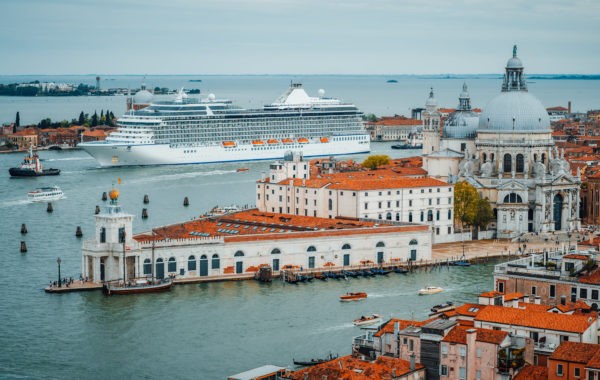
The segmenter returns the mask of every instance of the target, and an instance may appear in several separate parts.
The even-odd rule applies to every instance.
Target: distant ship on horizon
[[[370,140],[361,119],[362,113],[354,104],[343,103],[338,99],[324,97],[324,90],[319,90],[319,97],[310,97],[299,83],[291,83],[289,89],[273,103],[266,105],[261,109],[244,109],[234,105],[228,100],[218,99],[212,94],[202,100],[189,98],[183,91],[179,92],[174,100],[152,102],[152,94],[144,89],[134,96],[131,109],[118,119],[118,130],[110,134],[105,141],[82,143],[78,145],[97,160],[101,166],[129,166],[206,163],[282,159],[287,151],[297,151],[308,157],[366,153],[370,151]]]

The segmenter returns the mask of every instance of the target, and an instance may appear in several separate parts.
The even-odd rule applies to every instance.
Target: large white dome
[[[491,100],[484,109],[479,119],[479,126],[478,130],[483,131],[508,132],[516,132],[539,131],[550,132],[550,122],[548,113],[542,104],[536,97],[525,91],[510,91],[501,93]]]
[[[153,94],[147,90],[143,89],[139,91],[134,95],[133,100],[135,104],[148,104],[152,101],[153,97]]]

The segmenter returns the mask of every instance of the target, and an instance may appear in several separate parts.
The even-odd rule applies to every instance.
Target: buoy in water
[[[28,232],[27,228],[25,223],[24,222],[21,226],[21,234],[27,234]]]
[[[149,202],[149,198],[147,194],[145,196],[144,194],[143,202],[144,204],[148,204]]]
[[[187,196],[184,198],[183,205],[187,207],[188,205],[189,207],[189,200]]]
[[[27,252],[27,248],[26,243],[25,241],[21,241],[20,250],[21,253],[25,253]]]
[[[75,236],[79,238],[82,237],[82,230],[80,226],[77,226]]]
[[[107,193],[105,192],[103,192],[102,197],[102,201],[106,201],[108,199],[107,197]]]
[[[100,207],[97,205],[96,204],[95,210],[95,214],[99,214],[100,212]]]
[[[47,206],[47,211],[48,213],[52,213],[53,211],[53,207],[51,202],[49,202]]]
[[[142,219],[144,219],[148,218],[148,215],[147,210],[145,207],[142,211]]]

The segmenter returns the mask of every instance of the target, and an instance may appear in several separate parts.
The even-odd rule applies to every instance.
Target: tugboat
[[[52,168],[48,169],[43,169],[38,155],[33,153],[32,147],[30,146],[28,153],[19,167],[14,167],[9,169],[10,175],[14,177],[30,177],[52,175],[59,175],[61,170]]]

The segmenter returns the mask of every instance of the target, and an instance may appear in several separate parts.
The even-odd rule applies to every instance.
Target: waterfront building
[[[359,218],[380,221],[389,221],[426,224],[431,227],[433,243],[452,241],[456,238],[453,232],[453,186],[437,179],[427,177],[417,178],[402,177],[392,169],[382,169],[366,171],[337,173],[322,173],[312,178],[310,163],[304,160],[301,155],[287,154],[284,160],[271,164],[268,174],[257,182],[256,204],[259,211],[328,218]]]
[[[519,292],[539,298],[542,304],[564,308],[567,304],[582,301],[594,310],[598,310],[600,303],[600,270],[596,264],[595,254],[579,252],[567,254],[555,252],[531,256],[496,265],[494,271],[495,290],[501,293]]]
[[[600,378],[600,345],[596,344],[564,341],[560,345],[549,358],[547,368],[548,380],[575,380],[581,379],[596,380]]]
[[[251,278],[261,265],[269,265],[277,276],[282,269],[299,270],[328,270],[345,267],[372,265],[431,259],[431,237],[428,226],[411,223],[357,219],[322,218],[266,212],[253,209],[213,216],[207,216],[183,223],[159,227],[144,233],[132,234],[132,215],[125,213],[117,202],[118,194],[111,192],[111,203],[97,216],[94,238],[84,242],[82,249],[82,275],[93,281],[100,282],[122,279],[126,270],[127,278],[175,276],[182,281],[202,281],[214,279],[232,279]]]
[[[528,92],[522,62],[517,56],[516,45],[512,57],[507,61],[501,93],[489,102],[481,114],[476,129],[470,113],[460,115],[461,122],[452,125],[454,118],[449,117],[448,129],[445,133],[450,139],[446,144],[435,140],[440,134],[439,130],[430,132],[430,145],[434,151],[439,147],[439,152],[433,153],[424,149],[424,167],[432,176],[453,181],[466,180],[475,187],[481,196],[489,199],[494,210],[496,234],[500,238],[511,238],[527,232],[572,231],[580,228],[579,209],[579,189],[581,181],[578,176],[571,173],[569,164],[558,150],[553,140],[548,113],[539,100]],[[461,112],[468,112],[467,98],[461,94]],[[425,129],[436,124],[425,121]],[[435,102],[427,100],[433,111]]]
[[[392,117],[384,117],[377,121],[364,123],[366,130],[370,133],[371,141],[409,141],[412,133],[417,133],[422,130],[423,124],[422,120],[406,118],[405,116],[396,116]]]
[[[10,133],[12,134],[7,135],[7,140],[14,145],[18,146],[19,149],[24,150],[28,149],[30,147],[38,147],[38,135],[37,131],[33,128],[27,128],[14,133]]]

